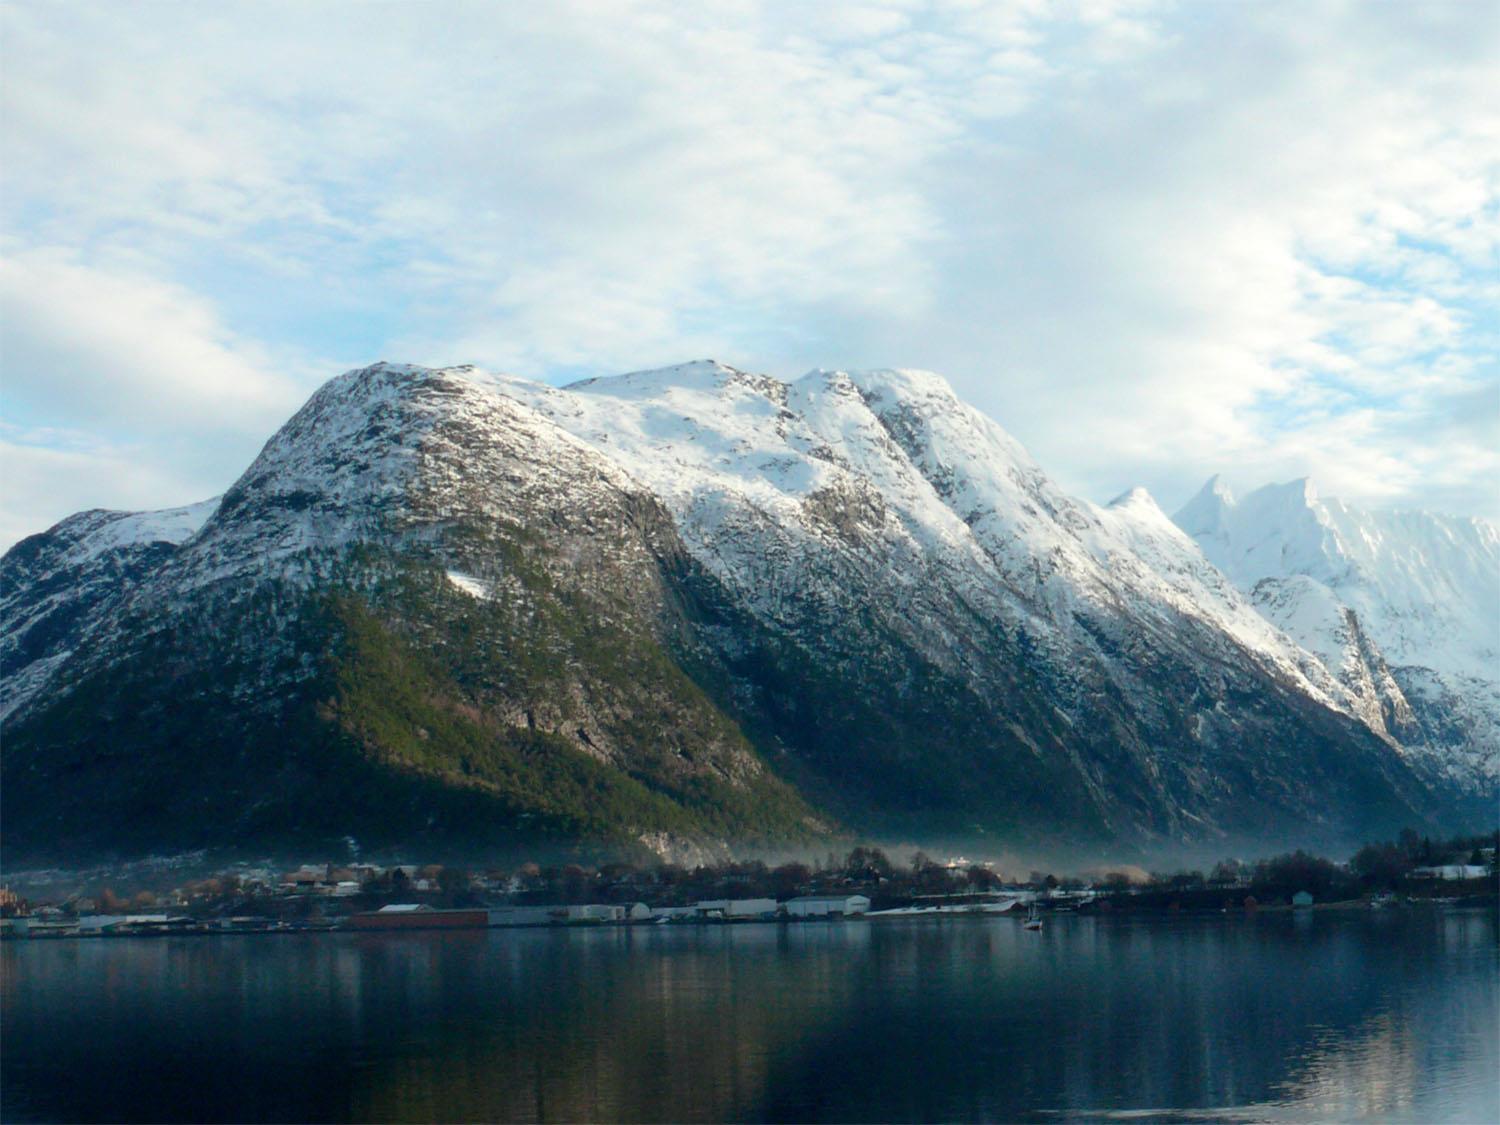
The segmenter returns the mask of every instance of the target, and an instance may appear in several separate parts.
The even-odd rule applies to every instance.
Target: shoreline
[[[754,925],[783,927],[809,925],[885,924],[937,919],[964,922],[1022,922],[1022,913],[973,910],[953,910],[896,914],[862,913],[845,916],[757,918],[700,918],[664,923],[646,920],[553,922],[542,924],[496,924],[461,926],[440,923],[370,928],[349,926],[344,919],[323,923],[288,924],[266,919],[240,926],[215,925],[211,923],[177,923],[139,929],[86,931],[49,924],[19,932],[8,927],[0,933],[0,943],[215,937],[339,935],[378,936],[407,933],[452,933],[473,934],[494,931],[574,931],[675,929]],[[1300,905],[1281,903],[1213,909],[1157,907],[1044,911],[1043,919],[1054,924],[1071,917],[1113,920],[1196,918],[1251,919],[1261,914],[1310,916],[1319,913],[1407,913],[1414,909],[1472,910],[1500,905],[1500,897],[1494,894],[1448,898],[1435,897],[1377,904],[1366,898]]]

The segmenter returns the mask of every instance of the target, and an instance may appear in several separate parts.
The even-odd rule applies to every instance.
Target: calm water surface
[[[1496,918],[1491,913],[1425,910],[1140,920],[1058,917],[1033,934],[1009,919],[390,935],[331,935],[11,942],[0,951],[0,1111],[3,1120],[378,1121],[840,1120],[1500,1121],[1500,999]]]

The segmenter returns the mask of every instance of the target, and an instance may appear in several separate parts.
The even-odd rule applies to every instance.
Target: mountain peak
[[[730,381],[745,377],[745,373],[716,359],[706,358],[658,368],[642,369],[614,375],[592,377],[567,384],[563,389],[576,392],[590,392],[632,397],[647,397],[675,388],[690,389],[719,387]]]
[[[910,368],[890,368],[849,371],[847,375],[866,397],[876,401],[886,397],[904,401],[938,400],[947,403],[958,403],[959,399],[951,385],[943,376],[927,370]]]
[[[1199,494],[1216,497],[1224,503],[1232,505],[1236,502],[1231,489],[1220,473],[1214,473],[1206,482]]]
[[[1110,511],[1114,511],[1172,529],[1174,533],[1180,529],[1166,511],[1161,510],[1161,505],[1148,489],[1137,484],[1133,489],[1127,489],[1106,505]]]
[[[1324,507],[1315,484],[1310,477],[1301,477],[1289,481],[1264,485],[1238,499],[1220,475],[1214,473],[1191,500],[1174,514],[1173,521],[1192,537],[1199,538],[1222,538],[1230,521],[1240,524],[1312,519],[1317,525],[1326,522],[1320,515]]]
[[[1135,486],[1118,495],[1106,505],[1110,508],[1116,508],[1143,503],[1148,503],[1154,506],[1155,502],[1147,489],[1143,486]]]
[[[1246,496],[1243,502],[1247,508],[1255,506],[1257,502],[1262,504],[1275,503],[1285,504],[1290,507],[1311,507],[1319,501],[1319,493],[1311,477],[1304,476],[1284,482],[1265,485]]]
[[[1135,486],[1111,500],[1107,505],[1108,510],[1127,511],[1137,515],[1149,517],[1164,523],[1172,523],[1150,492],[1144,486]]]
[[[1229,487],[1220,474],[1214,474],[1205,483],[1195,496],[1172,517],[1174,522],[1192,537],[1212,536],[1222,528],[1226,511],[1235,507],[1237,503]]]

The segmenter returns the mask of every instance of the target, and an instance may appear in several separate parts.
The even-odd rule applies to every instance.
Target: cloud
[[[8,411],[35,414],[62,413],[103,430],[123,429],[143,435],[190,425],[209,431],[223,428],[262,431],[281,422],[303,397],[294,381],[273,364],[266,349],[227,330],[208,301],[175,285],[150,278],[80,265],[64,252],[37,248],[0,259],[0,320],[5,326],[2,346]]]
[[[1170,507],[1214,470],[1279,479],[1310,473],[1350,501],[1453,506],[1497,515],[1497,463],[1480,439],[1456,441],[1445,420],[1495,400],[1500,281],[1500,111],[1491,108],[1498,18],[1483,5],[1231,5],[994,3],[481,5],[10,4],[0,10],[7,75],[3,98],[4,398],[27,426],[82,430],[214,492],[244,466],[233,441],[214,459],[191,450],[203,427],[264,436],[316,379],[376,358],[481,363],[545,379],[600,374],[709,354],[787,376],[814,366],[906,364],[936,368],[1016,434],[1069,486],[1101,499],[1143,481]]]
[[[0,542],[7,546],[31,534],[42,531],[72,513],[91,508],[143,510],[183,505],[208,497],[194,482],[150,462],[138,448],[109,445],[79,433],[29,432],[7,427],[0,431]]]
[[[1352,501],[1421,504],[1443,458],[1442,438],[1407,423],[1442,411],[1445,399],[1496,385],[1493,216],[1500,174],[1497,115],[1485,93],[1497,54],[1478,9],[1315,8],[1221,7],[1191,10],[1147,51],[1147,65],[1096,73],[1047,110],[964,150],[949,179],[956,189],[939,211],[988,219],[937,273],[952,287],[947,328],[926,333],[977,399],[1026,439],[1040,458],[1085,491],[1105,496],[1132,471],[1173,504],[1212,471],[1316,476]],[[1469,487],[1444,490],[1443,501],[1495,514],[1498,461],[1462,455]]]

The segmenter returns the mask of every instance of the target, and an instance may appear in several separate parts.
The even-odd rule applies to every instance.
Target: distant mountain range
[[[846,833],[914,840],[1141,847],[1279,842],[1333,846],[1407,826],[1489,826],[1500,789],[1500,533],[1486,521],[1354,511],[1299,484],[1265,488],[1237,502],[1215,481],[1172,519],[1139,489],[1103,508],[1065,495],[1013,439],[929,372],[815,372],[790,384],[707,361],[556,388],[475,369],[380,364],[332,379],[288,422],[223,498],[156,514],[86,511],[18,544],[0,560],[0,801],[7,861],[222,846],[293,846],[353,837],[367,845],[482,849],[552,842],[686,855],[730,845],[784,846]]]

